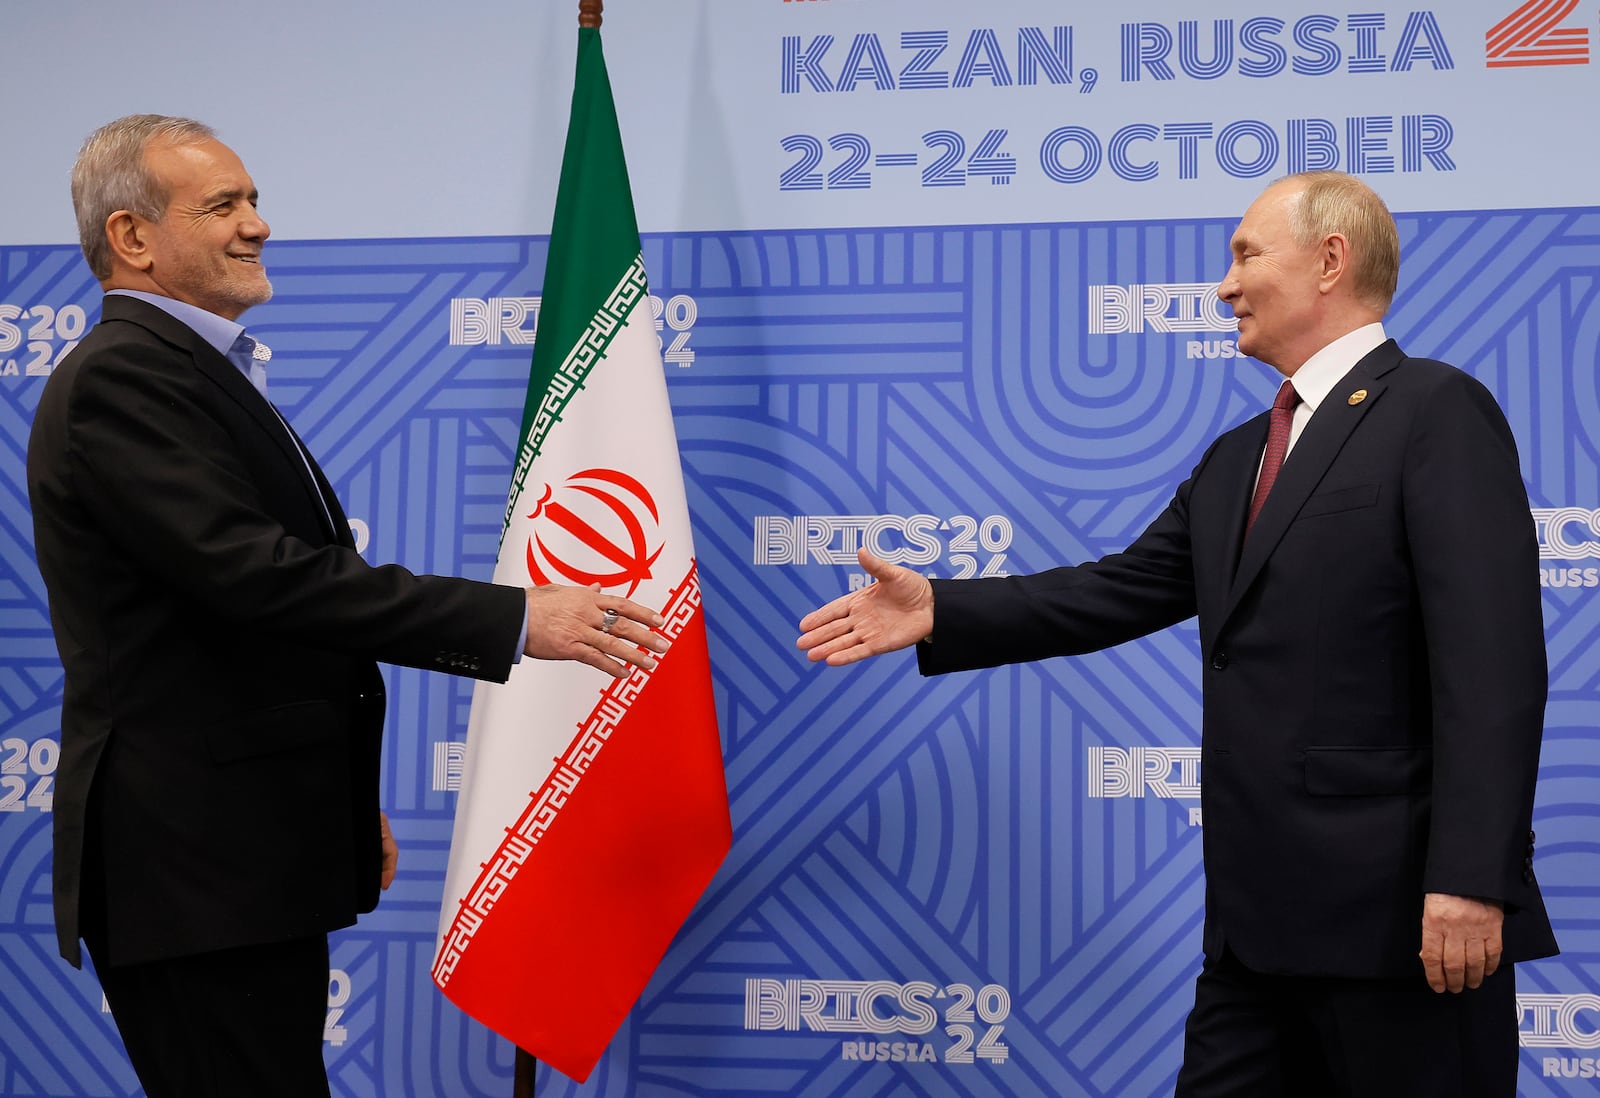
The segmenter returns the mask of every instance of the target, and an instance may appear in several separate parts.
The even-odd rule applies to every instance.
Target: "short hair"
[[[1301,183],[1303,188],[1289,210],[1289,225],[1296,242],[1304,246],[1314,245],[1328,235],[1338,233],[1350,241],[1354,261],[1353,287],[1359,298],[1386,313],[1397,288],[1400,259],[1398,232],[1392,215],[1380,197],[1366,183],[1351,175],[1336,171],[1312,171],[1287,176],[1278,182]]]
[[[145,153],[151,143],[160,139],[175,144],[191,144],[215,138],[212,128],[191,119],[149,114],[123,116],[95,130],[83,143],[71,173],[71,192],[82,252],[94,276],[104,281],[112,272],[112,252],[106,236],[105,223],[117,210],[126,210],[152,221],[161,220],[171,195],[165,183],[147,168]]]

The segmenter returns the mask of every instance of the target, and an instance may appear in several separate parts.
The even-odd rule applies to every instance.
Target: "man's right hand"
[[[593,666],[619,679],[629,676],[631,666],[652,671],[657,664],[650,653],[663,654],[670,645],[666,638],[653,631],[665,625],[665,619],[645,606],[617,596],[603,595],[599,583],[586,588],[551,585],[526,588],[528,631],[523,653],[537,659],[572,660]],[[610,628],[605,629],[609,611],[614,611]]]
[[[929,637],[933,628],[933,593],[930,581],[915,571],[887,563],[863,548],[858,551],[858,562],[877,582],[843,596],[806,616],[798,625],[802,632],[797,644],[813,662],[825,661],[832,667],[858,662],[874,655],[902,649]]]
[[[1497,971],[1503,954],[1503,903],[1440,893],[1428,893],[1425,897],[1422,927],[1422,946],[1419,953],[1432,991],[1456,993],[1481,986],[1484,978]]]

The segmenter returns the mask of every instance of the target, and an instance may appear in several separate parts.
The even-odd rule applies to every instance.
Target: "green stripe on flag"
[[[642,255],[638,255],[592,318],[581,336],[540,393],[530,387],[524,421],[523,438],[508,497],[502,528],[502,539],[511,522],[533,463],[541,451],[544,440],[560,420],[566,407],[581,388],[590,371],[602,360],[630,314],[649,293]]]
[[[637,264],[637,285],[641,294],[645,291],[639,238],[614,103],[597,28],[580,28],[572,107],[557,194],[550,250],[548,254],[513,487],[508,500],[508,520],[529,467],[553,422],[538,423],[541,406],[550,407],[549,393],[564,407],[573,390],[563,369],[592,328],[607,329],[608,306],[634,282],[633,269]]]

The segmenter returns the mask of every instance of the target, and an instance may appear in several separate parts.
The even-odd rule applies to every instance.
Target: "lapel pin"
[[[1366,399],[1368,392],[1366,389],[1359,389],[1351,394],[1348,398],[1348,404],[1352,406],[1358,405]]]

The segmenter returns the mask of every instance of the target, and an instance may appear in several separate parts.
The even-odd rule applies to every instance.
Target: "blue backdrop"
[[[921,681],[905,655],[838,672],[815,669],[793,648],[796,619],[860,581],[853,552],[862,543],[940,577],[1025,572],[1121,549],[1161,508],[1211,438],[1270,403],[1274,376],[1237,352],[1211,288],[1224,271],[1233,219],[1271,177],[1307,166],[1361,171],[1398,212],[1405,264],[1388,329],[1411,351],[1456,362],[1491,387],[1515,429],[1541,540],[1552,690],[1536,815],[1541,877],[1564,954],[1519,968],[1523,1095],[1593,1094],[1600,1055],[1600,221],[1589,122],[1599,72],[1594,2],[1482,0],[1433,9],[1133,1],[1108,14],[1021,0],[974,9],[955,0],[612,0],[604,32],[640,214],[700,559],[735,833],[734,850],[587,1086],[541,1072],[541,1095],[1150,1095],[1170,1092],[1200,950],[1199,685],[1193,624],[1090,657]],[[261,184],[275,299],[246,318],[274,351],[274,396],[334,480],[368,560],[485,578],[491,571],[525,385],[575,43],[570,5],[488,2],[449,14],[423,1],[282,6],[208,21],[195,0],[120,5],[116,36],[99,4],[14,0],[1,52],[17,86],[38,89],[25,110],[0,111],[0,139],[13,150],[0,217],[0,1095],[93,1096],[137,1093],[94,980],[56,958],[49,906],[49,825],[62,682],[32,548],[23,469],[28,427],[48,370],[95,319],[100,295],[74,245],[65,178],[78,143],[93,126],[134,109],[197,115],[217,126]],[[326,1049],[336,1095],[509,1095],[511,1050],[445,1002],[428,980],[471,684],[391,668],[384,799],[402,848],[401,876],[375,913],[334,939]],[[130,56],[162,57],[135,94],[63,72],[127,72]]]

